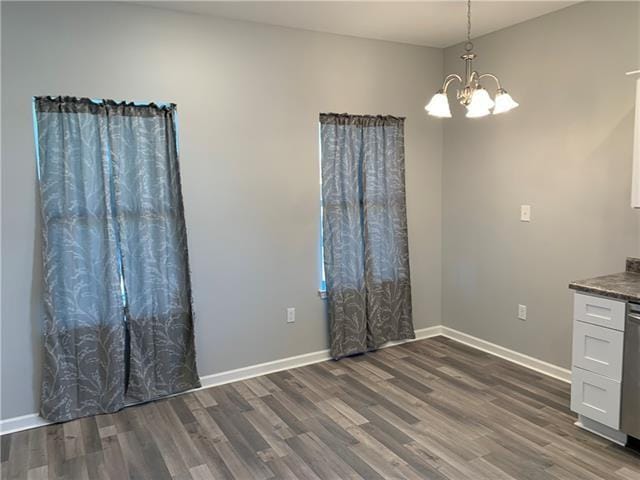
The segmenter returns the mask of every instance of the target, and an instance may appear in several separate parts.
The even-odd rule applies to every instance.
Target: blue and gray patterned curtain
[[[412,318],[407,223],[406,214],[404,150],[404,119],[390,116],[359,116],[343,114],[320,114],[324,260],[329,308],[330,332],[330,351],[334,359],[375,349],[388,341],[415,338]]]
[[[186,236],[175,135],[175,106],[139,105],[63,97],[37,97],[35,101],[38,142],[38,171],[42,210],[45,313],[44,324],[44,358],[41,403],[41,415],[48,420],[62,421],[87,415],[117,411],[129,402],[144,401],[199,386],[195,360],[192,307]]]

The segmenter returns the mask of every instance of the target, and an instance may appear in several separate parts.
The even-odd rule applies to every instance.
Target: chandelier
[[[476,57],[471,40],[471,0],[467,0],[467,40],[465,44],[465,53],[460,57],[465,63],[465,69],[464,80],[459,74],[450,74],[445,77],[442,88],[433,96],[425,108],[429,115],[441,118],[451,118],[451,113],[447,96],[447,90],[450,84],[456,79],[462,88],[457,91],[457,100],[466,107],[466,118],[479,118],[490,114],[493,108],[493,114],[500,114],[511,110],[519,105],[502,87],[498,78],[490,73],[479,73],[473,69],[473,61]],[[490,96],[486,89],[480,83],[484,78],[489,78],[495,81],[497,88],[495,102]]]

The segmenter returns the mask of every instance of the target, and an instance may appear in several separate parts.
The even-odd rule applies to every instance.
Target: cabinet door
[[[595,296],[576,293],[574,296],[574,319],[580,321],[618,330],[624,331],[626,304],[625,302]]]
[[[624,333],[619,331],[586,323],[575,320],[573,334],[573,366],[581,368],[604,376],[620,382],[622,378],[622,368]]]
[[[621,383],[598,374],[574,367],[572,373],[571,398],[571,410],[612,428],[618,430],[620,421],[620,413]]]
[[[635,120],[634,148],[633,153],[634,159],[633,163],[632,182],[632,195],[631,204],[632,208],[640,208],[640,78],[636,80],[636,97]]]

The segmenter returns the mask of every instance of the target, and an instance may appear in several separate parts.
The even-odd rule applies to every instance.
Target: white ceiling
[[[161,1],[143,2],[147,5],[179,11],[316,31],[435,47],[447,47],[466,40],[466,2],[458,0],[444,1],[202,1]],[[531,0],[515,1],[503,0],[499,1],[473,1],[472,6],[473,36],[479,36],[564,8],[578,1],[537,1]]]

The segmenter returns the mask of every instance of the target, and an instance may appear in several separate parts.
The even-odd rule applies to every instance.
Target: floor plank
[[[619,447],[574,426],[575,417],[569,408],[569,385],[443,337],[435,337],[337,361],[331,361],[215,387],[133,407],[114,414],[86,418],[2,436],[2,478],[15,479],[123,480],[128,479],[208,480],[213,479],[311,479],[552,480],[640,480],[640,454],[630,449]]]

